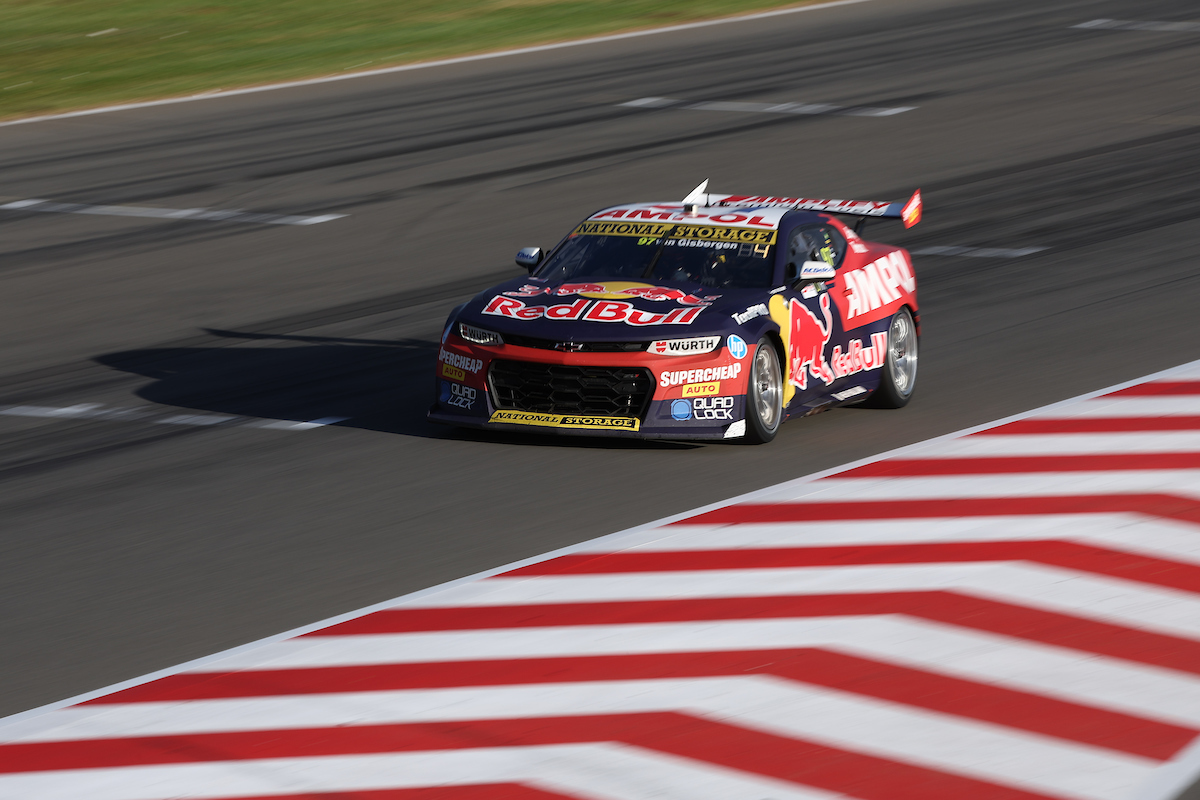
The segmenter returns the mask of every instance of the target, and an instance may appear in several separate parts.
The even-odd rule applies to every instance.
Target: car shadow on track
[[[216,414],[276,420],[308,421],[330,417],[345,418],[338,426],[426,438],[467,440],[504,445],[547,446],[614,449],[687,449],[702,446],[688,443],[527,435],[453,428],[428,422],[425,415],[432,401],[438,342],[415,339],[385,340],[264,334],[209,330],[214,346],[165,347],[118,352],[95,358],[100,365],[154,379],[136,391],[138,396],[155,404]]]

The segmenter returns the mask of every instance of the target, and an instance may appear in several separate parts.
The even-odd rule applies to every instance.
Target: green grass
[[[402,0],[0,0],[0,118],[10,118],[353,71],[641,28],[654,27],[798,4],[792,0]]]

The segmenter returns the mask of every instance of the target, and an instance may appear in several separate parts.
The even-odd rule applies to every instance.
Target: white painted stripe
[[[1102,454],[1123,455],[1150,453],[1200,453],[1200,431],[1163,431],[1159,432],[1124,432],[1081,434],[1025,434],[973,436],[933,443],[906,455],[905,459],[925,459],[998,456],[1089,455]]]
[[[1186,21],[1146,21],[1103,19],[1098,19],[1072,26],[1075,29],[1115,30],[1189,33],[1200,32],[1200,22]]]
[[[347,421],[350,417],[324,417],[308,421],[275,420],[226,415],[194,414],[162,416],[151,407],[133,408],[108,407],[95,403],[86,403],[67,407],[55,407],[22,405],[0,408],[0,415],[7,416],[58,419],[86,419],[125,422],[147,422],[155,424],[184,425],[204,427],[227,423],[231,427],[249,427],[276,430],[303,431]]]
[[[283,420],[254,423],[253,426],[267,429],[280,430],[304,430],[331,425],[350,419],[349,417],[325,417],[305,422],[295,422]]]
[[[916,107],[874,107],[858,106],[852,107],[821,103],[771,103],[724,101],[712,101],[690,102],[678,99],[657,97],[645,97],[619,104],[620,107],[648,108],[673,108],[692,110],[747,113],[791,114],[796,115],[829,115],[879,117],[892,116],[916,109]]]
[[[447,607],[668,600],[924,591],[954,591],[960,594],[1200,641],[1200,598],[1197,594],[1028,562],[979,562],[975,563],[917,564],[682,571],[501,578],[469,584],[418,601],[415,606]]]
[[[814,502],[930,499],[1011,498],[1057,496],[1113,496],[1152,493],[1166,493],[1189,497],[1200,497],[1200,470],[1132,470],[1128,471],[1053,472],[1020,474],[992,474],[953,476],[840,479],[834,477],[778,489],[755,499],[759,503]]]
[[[204,671],[299,668],[498,659],[523,659],[647,653],[667,653],[822,647],[938,673],[1040,693],[1070,701],[1195,727],[1200,725],[1200,678],[1179,672],[993,634],[896,615],[875,616],[718,621],[483,630],[308,638],[277,642],[205,663]],[[4,730],[6,738],[42,729],[52,715],[41,715],[14,722]]]
[[[872,0],[832,0],[817,4],[669,26],[493,52],[362,71],[354,73],[343,73],[310,79],[284,82],[224,91],[201,92],[194,95],[135,103],[130,103],[0,122],[0,127],[152,107],[329,83],[339,81],[418,70],[602,43],[770,18],[868,2]]]
[[[158,424],[190,425],[197,426],[210,426],[238,419],[232,416],[206,415],[177,415],[156,420],[153,421]]]
[[[47,200],[29,199],[0,204],[0,209],[14,211],[24,211],[181,220],[194,220],[303,226],[316,224],[346,217],[346,214],[328,214],[313,216],[303,216],[257,213],[238,210],[224,210],[200,208],[182,209],[130,206],[96,205],[69,203],[58,203]]]
[[[1047,411],[1038,415],[1038,419],[1108,418],[1151,418],[1169,416],[1185,416],[1200,415],[1200,395],[1184,395],[1180,396],[1165,395],[1159,396],[1098,397],[1093,399]]]
[[[956,246],[931,246],[911,250],[912,255],[956,256],[978,258],[1018,258],[1044,251],[1050,248],[1043,246],[1032,246],[1021,248],[991,248]]]
[[[402,691],[144,704],[111,707],[64,725],[42,737],[28,737],[25,742],[93,739],[364,725],[401,724],[678,711],[729,724],[1031,790],[1116,800],[1149,776],[1157,761],[968,719],[766,676],[670,680],[616,681]]]
[[[595,800],[834,800],[840,796],[795,784],[619,744],[598,743],[528,747],[490,748],[369,755],[256,760],[0,775],[0,797],[15,800],[143,800],[230,798],[238,797],[492,783],[522,783],[559,793]]]
[[[865,545],[960,543],[1058,540],[1200,565],[1200,538],[1191,524],[1129,514],[1080,514],[1070,515],[970,517],[855,521],[835,521],[726,525],[693,525],[640,530],[622,541],[623,551],[656,552]],[[587,543],[576,552],[589,553],[613,552],[610,543]]]

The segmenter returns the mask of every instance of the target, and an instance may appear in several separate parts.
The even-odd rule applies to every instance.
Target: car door
[[[822,404],[836,378],[829,362],[832,350],[844,337],[844,330],[839,318],[839,311],[828,292],[833,282],[794,282],[785,289],[791,322],[787,345],[789,355],[788,376],[791,391],[785,390],[785,398],[790,397],[789,406],[794,413],[799,407]],[[846,255],[846,238],[830,224],[811,223],[797,227],[790,232],[786,243],[788,263],[795,266],[791,274],[798,274],[800,265],[808,261],[825,262],[837,270]]]

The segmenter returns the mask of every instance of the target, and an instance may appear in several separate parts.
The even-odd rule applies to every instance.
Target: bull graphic
[[[795,299],[791,300],[790,308],[791,328],[788,343],[791,381],[801,389],[806,389],[810,372],[814,380],[821,380],[827,385],[833,382],[835,376],[824,355],[826,346],[830,340],[833,328],[829,294],[823,293],[819,301],[824,323],[806,306]]]

